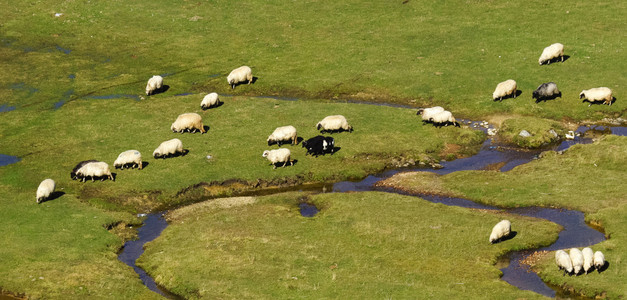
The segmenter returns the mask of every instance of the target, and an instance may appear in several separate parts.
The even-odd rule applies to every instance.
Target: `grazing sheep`
[[[285,148],[278,148],[280,149],[272,150],[265,150],[262,155],[262,157],[264,157],[268,159],[271,163],[273,165],[273,169],[276,169],[276,164],[279,163],[283,163],[283,167],[285,167],[289,162],[292,167],[293,163],[290,159],[291,153],[289,149]]]
[[[491,244],[496,243],[500,241],[500,240],[509,236],[511,232],[511,222],[508,220],[502,220],[494,226],[491,234],[489,240]]]
[[[584,257],[582,252],[579,249],[575,248],[571,248],[569,252],[570,253],[570,257],[573,267],[573,271],[575,275],[578,275],[582,269],[584,261]]]
[[[242,66],[238,68],[237,68],[230,72],[230,73],[227,77],[227,81],[229,85],[231,85],[232,89],[234,89],[236,85],[242,82],[248,81],[248,85],[249,84],[253,81],[252,71],[250,67],[246,66]]]
[[[268,146],[276,142],[280,147],[282,142],[291,142],[293,145],[297,143],[297,129],[293,126],[289,125],[287,126],[277,127],[273,132],[267,139]]]
[[[443,111],[433,115],[430,119],[430,120],[436,127],[447,126],[451,124],[457,127],[460,127],[459,123],[456,120],[452,115],[453,114],[449,111]]]
[[[552,59],[560,57],[562,62],[564,61],[564,48],[563,44],[559,43],[555,43],[545,48],[544,49],[540,57],[539,58],[539,65],[541,65],[545,63],[550,64]]]
[[[178,116],[174,123],[173,122],[170,129],[174,132],[178,132],[182,133],[185,131],[191,132],[200,131],[202,135],[206,132],[204,126],[202,122],[202,118],[199,114],[195,113],[185,113]]]
[[[162,77],[158,75],[155,75],[149,79],[146,88],[146,95],[148,95],[148,96],[161,89],[163,85],[163,77]]]
[[[175,138],[167,141],[162,142],[158,147],[154,150],[153,155],[154,158],[164,158],[175,155],[184,153],[185,151],[182,144],[181,140]]]
[[[217,93],[213,92],[208,94],[203,98],[203,99],[200,105],[203,110],[210,109],[208,108],[216,107],[220,105],[220,101]]]
[[[544,83],[539,86],[532,94],[532,99],[536,99],[535,103],[538,103],[543,100],[545,101],[549,99],[553,99],[557,97],[562,97],[562,93],[558,90],[557,85],[553,82],[547,82],[549,83]]]
[[[321,130],[321,133],[328,132],[333,133],[331,132],[346,131],[352,132],[353,130],[352,126],[348,124],[348,123],[345,117],[341,115],[332,115],[326,117],[322,120],[316,124],[317,130]]]
[[[600,251],[596,251],[594,254],[594,260],[593,258],[594,267],[598,270],[596,271],[601,272],[601,270],[605,265],[605,261],[604,254]]]
[[[572,263],[569,255],[563,250],[557,250],[555,254],[555,258],[558,268],[564,270],[564,276],[567,272],[568,274],[572,273],[573,269]]]
[[[123,152],[122,152],[114,162],[113,164],[116,169],[120,168],[123,169],[126,167],[131,168],[139,167],[137,168],[141,171],[142,167],[142,160],[141,153],[136,150],[128,150]]]
[[[317,136],[309,139],[303,142],[301,146],[307,149],[306,155],[311,154],[315,156],[322,155],[329,153],[333,154],[335,150],[334,141],[333,137],[325,137],[321,135]]]
[[[38,204],[48,199],[53,192],[54,192],[56,185],[53,179],[46,179],[42,181],[38,187],[36,194],[36,199]]]
[[[99,162],[96,160],[86,160],[78,163],[73,169],[70,174],[72,180],[78,179],[76,174],[78,170],[86,164],[93,162]]]
[[[600,87],[584,90],[579,94],[581,100],[583,98],[582,103],[586,101],[590,103],[589,106],[590,106],[595,102],[603,101],[603,104],[611,105],[613,100],[612,90],[606,87]]]
[[[82,183],[86,181],[87,177],[91,178],[93,183],[96,178],[100,178],[101,182],[108,178],[114,182],[114,179],[110,170],[109,165],[105,162],[98,161],[96,162],[92,162],[88,163],[83,166],[76,172],[76,176],[81,179]]]
[[[496,101],[497,99],[502,102],[502,99],[507,97],[509,96],[513,96],[513,98],[516,98],[517,86],[516,81],[515,81],[511,79],[505,81],[498,84],[494,92],[493,93],[493,100]]]
[[[434,115],[443,111],[444,111],[444,108],[439,106],[434,106],[436,107],[424,108],[419,108],[417,112],[417,115],[421,115],[423,123],[424,124],[428,122],[429,122],[433,115]]]
[[[587,247],[583,249],[582,248],[583,260],[584,258],[583,265],[583,269],[585,273],[588,273],[589,270],[593,268],[593,264],[594,254],[591,248]]]

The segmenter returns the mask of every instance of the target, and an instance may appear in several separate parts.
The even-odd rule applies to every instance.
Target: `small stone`
[[[524,138],[531,137],[531,135],[528,131],[524,130],[522,130],[519,134],[519,136],[524,137]]]

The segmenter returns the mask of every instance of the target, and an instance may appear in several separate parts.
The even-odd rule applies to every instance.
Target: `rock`
[[[558,137],[557,131],[556,133],[552,128],[549,132],[551,134],[556,138]]]
[[[494,128],[490,128],[487,130],[487,134],[490,136],[492,136],[497,135],[495,134],[499,131],[498,130]]]
[[[524,138],[531,137],[531,135],[528,131],[524,130],[522,130],[519,134],[519,136],[524,137]]]

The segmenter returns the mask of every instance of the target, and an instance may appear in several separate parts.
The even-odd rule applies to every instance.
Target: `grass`
[[[254,198],[222,199],[194,205],[170,212],[169,217],[171,225],[155,240],[148,245],[139,262],[158,282],[174,292],[190,299],[293,298],[454,298],[483,299],[487,293],[496,298],[542,298],[533,292],[519,290],[499,279],[500,272],[494,265],[499,255],[514,249],[522,249],[550,243],[557,238],[558,225],[541,220],[504,214],[500,212],[467,209],[431,203],[418,198],[378,192],[309,195],[293,192]],[[510,218],[521,234],[510,240],[493,245],[487,241],[492,226],[503,218]],[[300,217],[298,203],[305,200],[314,204],[322,210],[313,218]]]
[[[418,173],[407,173],[390,178],[385,184],[397,186],[410,191],[434,191],[438,193],[459,195],[484,203],[506,207],[529,206],[562,207],[585,212],[587,222],[601,226],[609,239],[592,247],[594,249],[603,251],[610,266],[604,273],[573,277],[563,277],[555,266],[554,253],[547,253],[536,268],[540,270],[539,275],[545,280],[559,286],[565,285],[570,289],[590,297],[604,294],[611,299],[625,297],[626,286],[625,269],[621,259],[626,258],[623,250],[627,245],[627,239],[624,234],[627,229],[624,217],[627,212],[627,187],[624,182],[627,148],[627,137],[607,136],[593,144],[573,146],[561,155],[554,152],[546,152],[541,159],[517,167],[508,172],[482,171],[458,172],[443,176]]]
[[[497,135],[503,142],[514,144],[520,147],[529,148],[538,148],[559,141],[563,138],[566,131],[563,125],[556,121],[549,120],[532,117],[518,117],[504,120]],[[525,130],[532,136],[526,137],[520,136],[521,130]]]

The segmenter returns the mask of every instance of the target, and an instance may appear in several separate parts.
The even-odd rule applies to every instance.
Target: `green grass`
[[[420,299],[449,298],[483,299],[486,295],[496,298],[543,298],[532,292],[519,290],[499,279],[500,271],[494,265],[498,257],[508,251],[546,245],[556,239],[559,226],[546,221],[490,211],[474,210],[431,203],[418,198],[378,192],[308,195],[300,193],[289,193],[255,198],[223,199],[202,203],[170,212],[170,225],[159,238],[147,245],[139,262],[158,282],[174,292],[190,299],[293,298],[351,298],[416,298]],[[493,245],[487,241],[493,225],[503,218],[510,218],[519,234],[513,239]],[[299,215],[298,202],[306,199],[322,210],[314,217],[306,218]]]
[[[514,144],[520,147],[529,148],[537,148],[562,140],[566,131],[563,125],[556,121],[549,120],[532,117],[518,117],[504,120],[499,129],[498,136],[503,142]],[[522,130],[525,130],[532,135],[528,137],[523,137],[519,135]]]
[[[623,250],[627,245],[627,239],[624,234],[627,230],[627,224],[624,217],[627,213],[627,186],[624,181],[627,152],[627,138],[618,136],[606,136],[594,144],[573,146],[561,155],[554,152],[546,152],[541,159],[517,167],[508,172],[482,171],[458,172],[443,176],[419,173],[406,173],[390,178],[386,183],[411,191],[433,191],[437,193],[452,194],[469,198],[479,202],[506,207],[531,206],[560,207],[579,210],[585,212],[587,222],[601,226],[609,239],[592,247],[593,249],[603,251],[610,266],[604,273],[573,277],[563,277],[555,265],[553,252],[548,253],[538,267],[540,276],[545,280],[559,286],[565,284],[580,293],[590,296],[605,294],[610,298],[626,297],[627,287],[626,269],[621,263],[623,258],[627,259]]]

